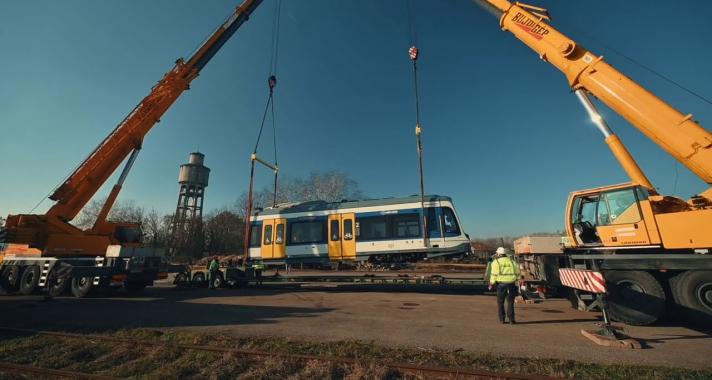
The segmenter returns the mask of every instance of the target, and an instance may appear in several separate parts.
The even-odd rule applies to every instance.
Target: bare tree
[[[277,200],[278,203],[290,202],[301,202],[319,200],[330,202],[340,201],[346,199],[360,199],[363,195],[357,182],[344,173],[339,171],[333,171],[322,173],[315,171],[310,174],[308,178],[283,179],[278,183]],[[253,193],[253,208],[263,208],[267,206],[272,206],[274,194],[272,187],[267,186]],[[245,215],[248,195],[246,191],[241,196],[237,202],[236,206],[237,210],[240,215]]]
[[[143,223],[145,209],[137,205],[135,201],[131,200],[124,200],[115,202],[106,220],[117,222]],[[84,207],[78,217],[71,222],[77,227],[83,229],[91,228],[94,224],[107,198],[93,200]]]
[[[210,254],[223,254],[234,253],[242,251],[244,239],[244,219],[234,211],[224,209],[211,212],[207,217],[205,223],[205,245],[206,251]]]
[[[146,214],[142,222],[143,240],[145,245],[153,247],[159,247],[164,248],[169,246],[170,240],[170,230],[172,222],[172,216],[160,214],[157,210],[151,208],[151,211]]]
[[[6,237],[6,231],[4,227],[6,222],[6,219],[2,217],[0,217],[0,245],[5,241]]]

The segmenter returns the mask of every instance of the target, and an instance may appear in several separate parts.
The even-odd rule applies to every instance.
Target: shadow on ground
[[[240,290],[227,290],[211,291],[198,289],[194,291],[180,291],[167,288],[154,288],[146,290],[143,295],[132,297],[118,295],[112,298],[85,298],[61,297],[47,300],[40,296],[0,296],[0,327],[83,332],[97,332],[128,328],[156,328],[201,327],[232,325],[272,324],[283,318],[308,318],[333,311],[333,309],[321,307],[288,307],[241,305],[213,303],[194,303],[186,301],[198,298],[239,296],[246,293]]]

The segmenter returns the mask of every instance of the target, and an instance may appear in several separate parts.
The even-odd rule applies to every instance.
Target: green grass
[[[0,361],[56,369],[61,369],[135,379],[193,378],[198,379],[323,379],[381,379],[404,378],[404,376],[385,367],[381,362],[397,362],[448,367],[474,368],[498,372],[545,375],[564,378],[589,379],[712,379],[712,371],[625,365],[605,365],[553,359],[512,358],[474,352],[387,347],[370,342],[353,341],[315,342],[291,340],[284,338],[248,338],[188,331],[165,331],[136,329],[118,331],[106,335],[166,343],[159,346],[140,346],[96,340],[41,336],[7,337],[0,342]],[[354,358],[358,360],[355,365],[316,361],[303,361],[275,357],[262,360],[253,360],[234,353],[213,353],[180,349],[175,344],[206,345],[283,353]],[[0,378],[18,378],[5,376],[0,373]]]

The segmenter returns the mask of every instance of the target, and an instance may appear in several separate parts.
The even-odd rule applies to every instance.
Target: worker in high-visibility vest
[[[214,256],[212,260],[210,262],[208,266],[208,282],[210,290],[215,288],[214,283],[215,279],[218,275],[220,264],[217,256]]]
[[[504,302],[507,302],[506,314],[510,324],[515,324],[514,301],[518,291],[517,284],[520,277],[520,272],[517,262],[511,257],[507,255],[507,251],[503,246],[496,249],[496,254],[491,263],[489,278],[489,290],[496,286],[497,298],[498,317],[501,323],[505,323],[505,311]]]

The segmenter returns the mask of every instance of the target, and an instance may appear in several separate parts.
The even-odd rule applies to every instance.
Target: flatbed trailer
[[[454,273],[450,275],[415,273],[405,273],[391,274],[387,272],[369,273],[327,274],[281,274],[277,272],[270,275],[260,276],[253,267],[220,267],[217,277],[219,278],[217,284],[212,284],[216,287],[234,286],[245,286],[250,284],[273,283],[337,283],[396,285],[427,285],[472,287],[483,288],[487,286],[486,279],[475,277],[463,277],[461,273]],[[177,275],[175,283],[179,285],[201,287],[208,286],[208,270],[204,268],[188,268],[186,271]]]

